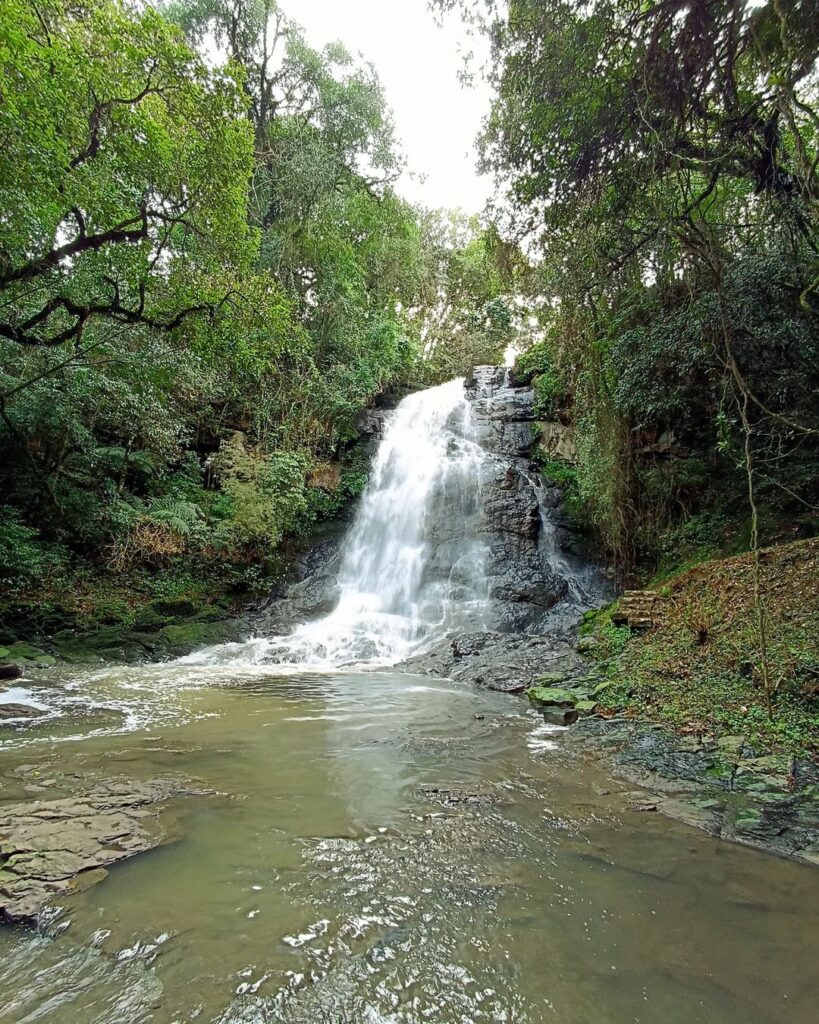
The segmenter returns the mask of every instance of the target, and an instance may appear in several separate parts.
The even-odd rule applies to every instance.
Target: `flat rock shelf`
[[[109,865],[154,848],[174,837],[174,819],[163,811],[163,805],[173,798],[205,795],[202,791],[176,779],[159,778],[141,782],[122,779],[99,783],[75,795],[55,799],[0,806],[0,921],[15,924],[35,925],[41,921],[47,907],[53,907],[64,896],[102,880]]]

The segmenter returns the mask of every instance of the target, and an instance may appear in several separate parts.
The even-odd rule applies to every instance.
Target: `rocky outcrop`
[[[156,779],[143,782],[115,780],[97,784],[79,795],[59,799],[4,806],[0,811],[0,921],[13,924],[35,925],[54,902],[105,877],[109,865],[154,848],[168,841],[173,836],[173,821],[159,815],[162,804],[172,798],[205,794],[176,779]]]
[[[556,420],[539,421],[537,425],[539,435],[538,440],[538,449],[549,459],[557,459],[572,464],[577,461],[577,445],[573,426],[568,426]]]
[[[504,367],[476,367],[466,391],[470,399],[479,443],[492,457],[484,462],[479,483],[483,518],[482,528],[488,551],[486,570],[490,594],[494,603],[494,627],[504,632],[525,632],[542,626],[545,612],[569,596],[568,580],[554,569],[544,531],[543,508],[559,503],[559,494],[545,496],[543,485],[529,461],[535,438],[534,392],[528,387],[512,387]]]
[[[342,533],[338,532],[335,536],[324,538],[303,552],[295,563],[291,575],[270,596],[262,607],[260,616],[255,625],[256,632],[283,633],[295,624],[317,618],[330,612],[337,602],[339,591],[337,579],[341,561],[341,549]]]
[[[416,655],[398,666],[398,670],[472,682],[490,689],[516,694],[523,692],[541,678],[545,672],[551,671],[569,676],[582,670],[583,662],[566,636],[556,632],[537,636],[517,633],[478,632],[462,634],[443,640],[432,648]]]
[[[762,754],[742,736],[723,736],[719,738],[675,734],[671,730],[643,722],[589,718],[580,720],[566,735],[563,741],[605,757],[616,774],[651,792],[650,802],[643,791],[638,809],[658,811],[696,827],[713,836],[819,865],[819,768],[811,760],[782,754]]]

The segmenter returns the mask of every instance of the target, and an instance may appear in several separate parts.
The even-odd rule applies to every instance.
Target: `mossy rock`
[[[155,607],[147,606],[139,611],[134,620],[134,628],[138,630],[147,632],[158,631],[169,624],[169,616],[159,613]]]
[[[32,644],[24,643],[17,643],[6,648],[7,654],[4,659],[19,665],[29,665],[39,667],[47,667],[56,664],[57,659]]]
[[[194,621],[206,623],[210,623],[223,621],[225,617],[225,613],[224,608],[218,605],[206,605],[197,611],[194,617]]]
[[[197,648],[238,639],[238,631],[234,624],[220,621],[218,622],[193,622],[166,626],[160,634],[166,642],[168,649],[166,653],[172,656],[185,654]]]
[[[709,778],[728,784],[734,775],[735,767],[735,763],[727,762],[716,758],[705,770],[705,775]]]
[[[592,609],[583,613],[580,624],[580,637],[584,637],[592,635],[596,628],[599,618],[605,609]]]
[[[81,639],[75,639],[69,642],[61,643],[58,648],[60,659],[70,664],[85,665],[103,665],[108,660],[112,660],[103,653],[89,650],[85,647]]]
[[[749,829],[753,830],[763,823],[763,816],[762,811],[754,808],[745,807],[738,812],[734,820],[733,824],[736,830],[740,831]]]
[[[148,634],[139,632],[123,626],[108,626],[93,632],[69,636],[64,640],[55,638],[55,645],[61,657],[70,662],[81,664],[96,664],[103,662],[142,661],[151,656],[153,651],[153,638]]]
[[[724,756],[730,757],[737,759],[741,756],[745,743],[745,737],[738,735],[724,735],[717,740],[716,746]]]
[[[526,690],[526,694],[532,704],[538,707],[574,708],[582,695],[564,688],[539,686],[534,686]]]
[[[597,701],[590,699],[581,699],[576,701],[574,708],[581,714],[591,714],[597,706]]]
[[[591,656],[596,652],[597,644],[595,637],[590,635],[580,636],[576,649],[579,654]]]

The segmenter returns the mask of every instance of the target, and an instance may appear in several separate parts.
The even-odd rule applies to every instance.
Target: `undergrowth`
[[[761,749],[819,753],[819,605],[816,584],[819,574],[819,540],[813,539],[767,549],[761,555],[770,626],[769,653],[777,684],[772,717],[768,716],[755,654],[751,555],[710,561],[667,578],[660,588],[652,628],[641,635],[611,621],[616,605],[588,615],[581,627],[587,649],[605,665],[610,684],[601,695],[602,710],[665,722],[679,731],[706,734],[741,734]]]

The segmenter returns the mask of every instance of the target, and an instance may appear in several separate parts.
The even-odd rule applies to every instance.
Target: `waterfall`
[[[286,635],[267,635],[239,644],[227,644],[201,651],[183,660],[199,664],[249,662],[316,670],[390,666],[423,652],[451,634],[490,631],[521,634],[572,622],[598,588],[598,569],[561,550],[560,529],[544,499],[547,490],[528,464],[532,444],[533,396],[531,390],[512,388],[503,367],[477,367],[468,386],[462,378],[405,397],[389,417],[372,466],[371,476],[341,550],[340,563],[323,566],[319,601],[311,591],[312,575],[289,590],[313,598],[299,605],[286,596],[284,605],[295,609]],[[281,634],[275,623],[264,632]]]
[[[399,661],[428,638],[462,623],[467,615],[481,621],[486,594],[482,547],[476,530],[481,506],[476,492],[480,461],[486,457],[473,435],[472,413],[461,378],[404,398],[389,422],[373,463],[371,478],[344,546],[339,579],[340,595],[335,609],[325,617],[300,627],[280,643],[282,656],[303,662],[390,664]],[[457,525],[457,538],[444,579],[429,570],[435,553],[432,526],[440,527],[444,515]],[[435,529],[435,542],[440,544],[440,531]]]
[[[433,639],[456,628],[484,629],[489,603],[485,566],[486,544],[480,533],[481,513],[480,486],[482,465],[489,456],[478,443],[472,407],[467,397],[463,379],[458,379],[405,397],[388,421],[373,463],[371,477],[343,546],[336,607],[327,615],[295,627],[288,636],[257,639],[242,645],[229,644],[190,656],[189,661],[230,658],[240,653],[255,660],[318,669],[356,665],[379,666],[394,664]]]

